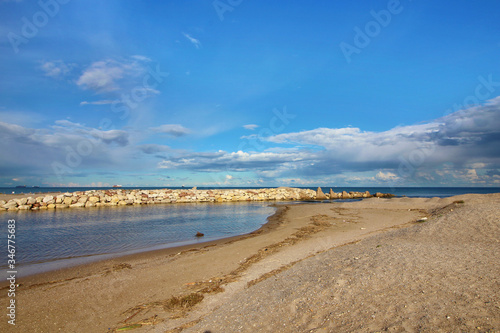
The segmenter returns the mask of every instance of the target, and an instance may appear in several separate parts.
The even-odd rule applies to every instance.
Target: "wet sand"
[[[372,198],[358,202],[319,204],[296,204],[283,207],[263,229],[246,236],[193,246],[138,254],[24,278],[16,291],[16,328],[10,326],[5,318],[0,323],[0,332],[109,332],[129,329],[135,332],[168,332],[193,331],[229,332],[376,331],[496,331],[500,329],[499,279],[500,221],[500,194],[468,195],[444,199]],[[0,302],[7,307],[7,289],[3,283]],[[416,222],[423,217],[429,217],[425,222]]]

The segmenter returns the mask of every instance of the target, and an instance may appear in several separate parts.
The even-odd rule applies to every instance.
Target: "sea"
[[[320,186],[325,193],[331,188],[336,192],[348,191],[361,192],[369,191],[371,193],[381,192],[382,193],[390,193],[397,196],[418,197],[446,197],[470,193],[486,194],[487,193],[496,193],[500,192],[500,187],[348,187],[326,186]],[[166,187],[122,187],[118,188],[110,187],[43,187],[23,186],[21,187],[0,187],[0,194],[12,194],[27,193],[38,194],[52,192],[61,192],[61,193],[78,191],[115,189],[137,189],[150,190],[163,189]],[[191,187],[168,187],[168,189],[188,189]],[[202,190],[214,189],[214,187],[197,187],[197,189]],[[242,189],[257,189],[260,187],[236,187]],[[297,187],[300,188],[316,190],[318,187]],[[234,187],[218,187],[215,189],[233,189]]]
[[[0,214],[5,235],[8,231],[8,221],[15,221],[15,266],[19,277],[114,257],[141,252],[193,244],[246,234],[259,229],[277,209],[275,203],[266,202],[216,203],[192,203],[134,206],[104,207],[92,209],[80,209],[4,212]],[[327,193],[331,187],[334,192],[346,191],[391,193],[397,196],[418,197],[446,197],[469,193],[500,193],[500,187],[400,187],[396,188],[384,187],[345,187],[323,186],[323,191]],[[69,192],[111,188],[67,187],[25,187],[8,188],[2,187],[0,193],[31,193],[35,195],[52,192]],[[8,259],[7,246],[4,245],[5,259],[0,265],[0,277],[6,276]],[[164,187],[143,187],[140,189],[160,189]],[[196,237],[197,232],[203,233],[204,237]],[[139,189],[134,187],[123,187],[120,189]],[[184,187],[171,188],[168,189],[180,189]]]

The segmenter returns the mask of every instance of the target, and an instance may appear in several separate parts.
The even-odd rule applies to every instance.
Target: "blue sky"
[[[0,186],[30,185],[51,186],[107,186],[115,184],[130,186],[500,186],[500,4],[497,0],[472,1],[288,1],[275,2],[250,0],[164,1],[0,0]]]

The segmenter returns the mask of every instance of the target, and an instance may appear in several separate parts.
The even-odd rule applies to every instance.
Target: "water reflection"
[[[206,235],[200,241],[206,241],[248,233],[257,229],[266,222],[266,218],[274,213],[275,209],[267,203],[252,202],[245,203],[210,204],[206,203],[155,205],[139,206],[105,207],[86,209],[72,209],[41,211],[27,211],[9,212],[2,214],[5,221],[12,219],[16,219],[16,230],[17,260],[18,264],[25,264],[54,261],[58,259],[109,253],[122,253],[140,249],[145,250],[162,246],[167,247],[171,244],[186,244],[199,242],[195,235],[198,230]]]

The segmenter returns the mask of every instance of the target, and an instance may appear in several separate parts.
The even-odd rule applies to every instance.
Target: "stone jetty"
[[[8,201],[0,200],[0,211],[37,210],[75,208],[83,208],[109,206],[160,204],[205,202],[214,203],[252,201],[281,201],[345,199],[376,197],[392,197],[391,194],[376,193],[372,195],[368,192],[344,192],[336,193],[331,190],[326,195],[319,187],[317,191],[306,189],[282,187],[278,188],[246,189],[213,189],[209,190],[187,189],[168,189],[146,190],[133,189],[93,190],[81,192],[64,193],[56,195],[42,195],[35,197],[29,197],[13,199]]]

